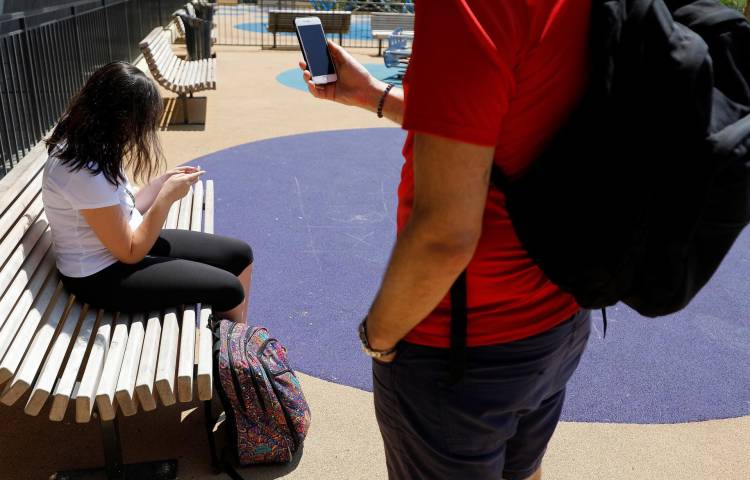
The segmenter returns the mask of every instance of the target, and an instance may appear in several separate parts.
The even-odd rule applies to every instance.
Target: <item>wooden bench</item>
[[[119,415],[132,416],[140,410],[151,411],[158,407],[212,398],[212,336],[208,324],[210,306],[176,306],[163,312],[142,312],[130,315],[96,310],[80,303],[64,289],[59,280],[51,247],[51,233],[43,208],[41,192],[43,169],[47,156],[44,145],[37,145],[27,157],[0,181],[0,402],[10,406],[23,399],[25,413],[32,416],[47,415],[51,421],[62,422],[71,410],[77,423],[88,423],[95,408],[103,427],[116,432],[111,426]],[[164,227],[213,232],[214,204],[214,184],[210,181],[197,183],[186,197],[172,206]],[[108,466],[119,460],[107,457]]]
[[[403,29],[403,33],[413,35],[414,25],[414,14],[408,13],[393,13],[375,12],[371,14],[371,29],[373,38],[378,39],[378,55],[382,54],[382,44],[384,40],[388,39],[392,32],[399,28]]]
[[[180,13],[196,17],[196,12],[192,3],[188,3],[183,8],[179,9],[172,14],[172,18],[167,28],[173,32],[172,39],[175,44],[184,44],[186,36],[184,22],[179,16]],[[210,33],[211,45],[215,45],[218,37],[218,30],[214,22]]]
[[[304,10],[269,10],[268,15],[268,31],[273,33],[273,48],[277,47],[277,33],[296,33],[296,28],[294,22],[296,18],[314,16],[320,18],[322,26],[326,34],[330,33],[339,35],[339,43],[342,42],[343,34],[348,33],[351,25],[351,13],[343,11],[326,11]]]
[[[154,78],[164,88],[177,94],[179,98],[183,100],[184,114],[184,123],[189,123],[187,96],[192,97],[195,92],[216,89],[216,57],[193,61],[186,61],[178,57],[172,50],[168,32],[161,27],[156,27],[139,45],[144,57]]]

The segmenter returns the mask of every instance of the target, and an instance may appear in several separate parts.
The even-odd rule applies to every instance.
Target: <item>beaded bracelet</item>
[[[388,83],[379,101],[378,107],[377,110],[377,114],[378,118],[382,118],[383,116],[383,109],[385,101],[386,98],[391,89],[393,88],[394,84],[390,83]]]

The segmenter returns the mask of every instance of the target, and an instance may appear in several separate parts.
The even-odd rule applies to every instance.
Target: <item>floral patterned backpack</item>
[[[310,411],[299,382],[288,361],[286,349],[277,339],[270,337],[267,329],[223,320],[214,324],[214,386],[225,412],[228,448],[220,460],[217,453],[213,434],[215,422],[211,414],[211,402],[205,402],[206,421],[213,464],[217,471],[224,471],[233,478],[241,478],[233,468],[233,463],[245,466],[261,463],[282,463],[289,462],[304,440],[310,424]]]

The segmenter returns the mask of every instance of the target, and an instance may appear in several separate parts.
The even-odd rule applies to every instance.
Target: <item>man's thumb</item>
[[[328,39],[328,44],[329,50],[332,58],[336,64],[340,64],[342,60],[342,55],[341,48],[332,41]]]

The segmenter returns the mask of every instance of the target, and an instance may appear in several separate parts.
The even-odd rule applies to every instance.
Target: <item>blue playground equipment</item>
[[[338,2],[335,0],[308,0],[315,11],[330,11],[336,9],[337,3],[344,3],[337,8],[341,10],[353,11],[357,10],[368,11],[396,12],[407,13],[414,13],[414,5],[413,0],[401,0],[396,2],[385,0],[371,0],[367,1],[357,0],[353,0],[345,2]]]
[[[321,11],[331,11],[335,6],[337,2],[334,0],[309,0],[311,5],[314,10]]]
[[[409,59],[412,53],[411,48],[408,46],[409,38],[403,35],[403,28],[396,28],[388,38],[388,44],[383,56],[386,67],[391,68],[397,68],[399,71],[399,76],[403,76],[407,68]]]

